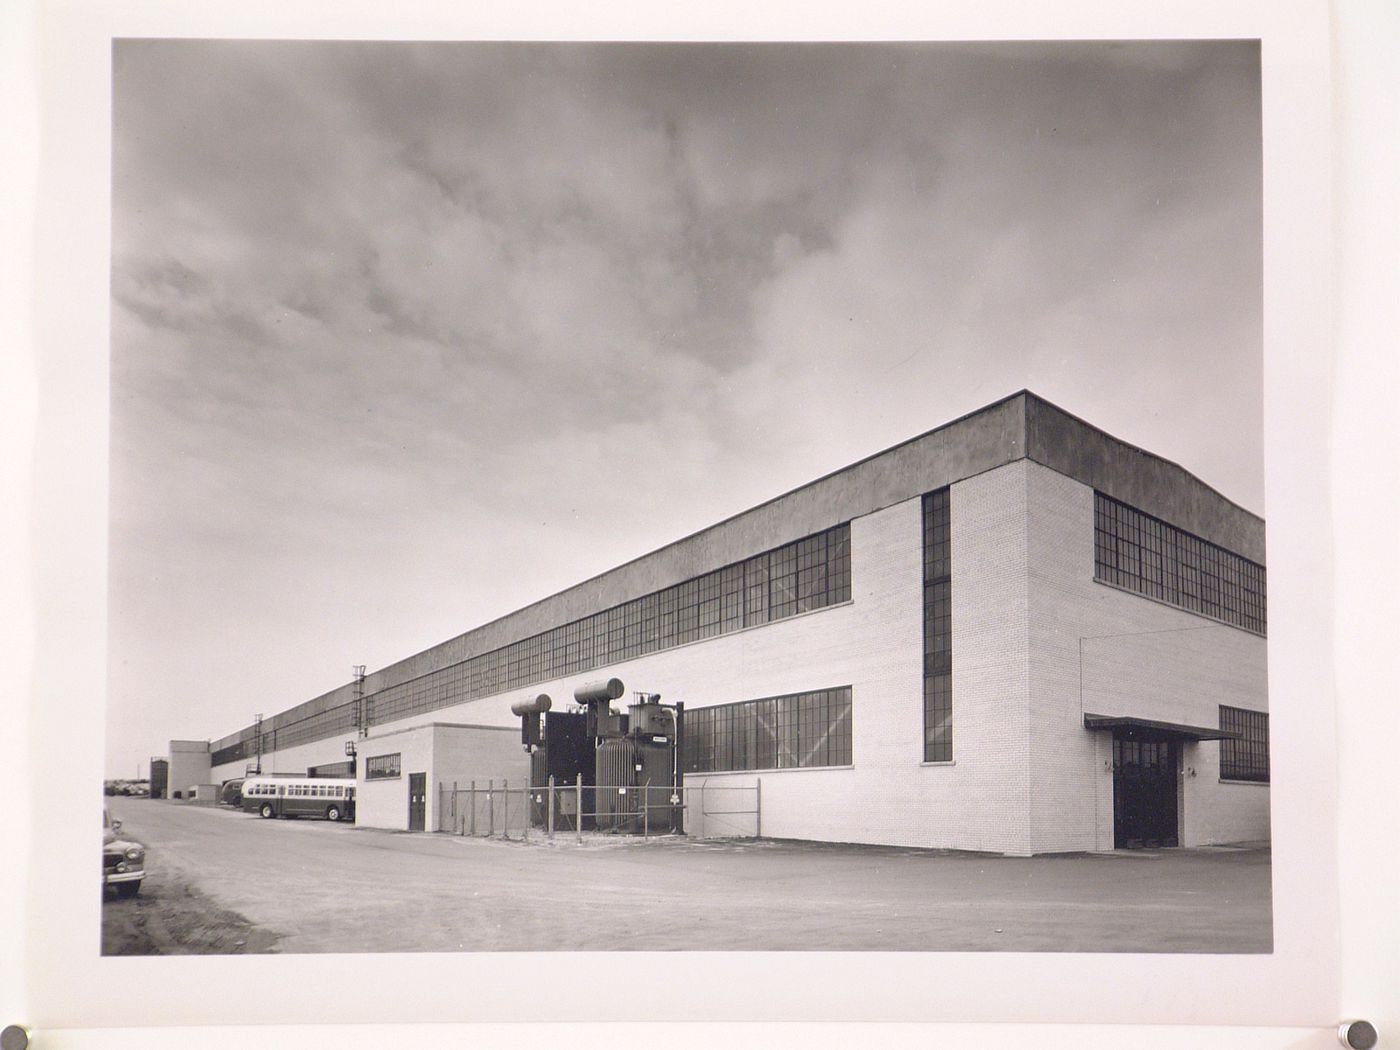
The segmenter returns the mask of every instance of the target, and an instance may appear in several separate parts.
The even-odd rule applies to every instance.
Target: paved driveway
[[[125,832],[147,844],[151,871],[193,887],[217,907],[248,920],[283,952],[514,950],[820,950],[1186,952],[1267,952],[1271,949],[1270,858],[1267,849],[1168,850],[1021,858],[870,847],[771,842],[608,839],[578,846],[567,836],[525,844],[430,834],[394,833],[311,820],[270,821],[228,810],[118,797],[109,801]],[[151,879],[149,909],[159,899],[160,881]]]

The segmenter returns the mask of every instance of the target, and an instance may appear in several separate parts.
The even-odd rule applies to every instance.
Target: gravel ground
[[[389,832],[311,820],[267,821],[234,811],[138,799],[113,799],[126,834],[148,845],[148,886],[135,901],[106,900],[104,926],[130,922],[149,942],[113,939],[114,950],[141,952],[243,952],[693,950],[1061,951],[1258,953],[1271,951],[1270,857],[1267,847],[1167,850],[1018,858],[938,851],[749,840],[696,841],[680,838],[643,841],[588,835],[581,847],[569,835],[526,843]]]
[[[145,879],[139,896],[121,900],[109,889],[104,892],[102,914],[102,955],[233,954],[277,952],[278,935],[257,927],[241,916],[220,907],[186,880],[172,873],[152,873]]]

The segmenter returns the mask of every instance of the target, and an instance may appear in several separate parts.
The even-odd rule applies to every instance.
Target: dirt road
[[[387,832],[319,821],[268,821],[232,811],[122,798],[110,800],[125,834],[147,843],[152,874],[176,879],[260,932],[237,950],[295,952],[510,950],[950,950],[1267,953],[1271,946],[1269,853],[1265,850],[1169,850],[1103,855],[1015,858],[896,849],[765,842],[619,841],[580,849],[566,836],[549,845]],[[108,912],[131,902],[108,901]]]

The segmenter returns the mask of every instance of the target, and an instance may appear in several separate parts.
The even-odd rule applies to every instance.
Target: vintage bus
[[[263,775],[247,777],[242,786],[242,807],[245,812],[255,812],[264,818],[305,816],[322,817],[332,821],[353,820],[355,780],[351,778],[313,778]]]

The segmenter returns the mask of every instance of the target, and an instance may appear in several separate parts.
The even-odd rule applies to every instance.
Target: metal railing
[[[633,835],[645,838],[683,833],[694,838],[762,837],[761,781],[743,785],[698,783],[677,788],[671,785],[584,785],[579,777],[574,783],[556,784],[551,777],[549,784],[533,787],[492,780],[438,784],[438,831],[465,836],[508,840],[553,839],[561,833],[582,842],[584,835]]]

